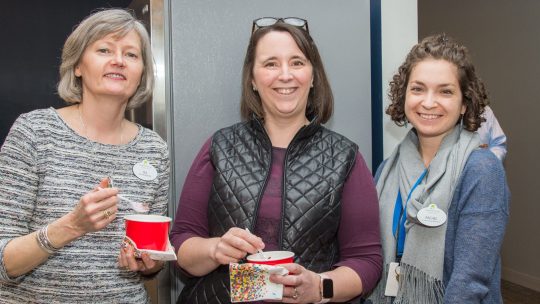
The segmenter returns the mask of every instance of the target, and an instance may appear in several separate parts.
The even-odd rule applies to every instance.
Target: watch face
[[[322,284],[323,298],[332,298],[333,296],[333,283],[332,279],[323,279]]]

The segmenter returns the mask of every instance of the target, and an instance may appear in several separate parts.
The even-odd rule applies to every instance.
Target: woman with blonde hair
[[[144,203],[134,208],[156,214],[164,214],[166,210],[169,184],[169,159],[167,145],[156,133],[124,118],[125,111],[149,100],[153,89],[153,65],[148,35],[143,25],[124,9],[109,9],[94,13],[81,22],[65,42],[60,70],[59,96],[72,105],[59,109],[40,109],[21,115],[13,125],[0,152],[0,286],[1,303],[149,303],[143,281],[157,273],[163,264],[144,255],[139,259],[134,258],[133,247],[119,249],[124,235],[123,215],[135,212],[132,205],[119,198],[119,193],[133,201]],[[141,174],[141,165],[148,174]]]

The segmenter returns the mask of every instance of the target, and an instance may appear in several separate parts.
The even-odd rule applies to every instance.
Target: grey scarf
[[[407,208],[405,249],[401,262],[401,271],[399,283],[399,291],[393,303],[410,303],[414,304],[429,303],[443,303],[444,287],[442,282],[443,274],[445,236],[447,224],[432,228],[422,225],[417,219],[416,215],[420,209],[433,203],[447,214],[458,179],[471,152],[479,146],[478,136],[457,126],[443,140],[438,151],[428,167],[428,171],[423,180],[412,193]],[[384,260],[382,278],[370,298],[375,303],[392,303],[393,298],[384,296],[389,262],[395,261],[396,247],[396,240],[392,232],[393,213],[398,190],[403,200],[407,198],[410,190],[425,169],[419,150],[418,138],[415,132],[411,130],[385,163],[377,183],[377,190],[379,198],[379,209],[381,221],[381,232]]]

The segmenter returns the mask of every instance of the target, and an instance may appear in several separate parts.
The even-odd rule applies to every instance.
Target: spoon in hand
[[[269,257],[265,256],[262,250],[260,249],[257,250],[259,255],[260,255],[265,259],[269,259]],[[246,227],[245,230],[251,234],[250,230]]]
[[[149,208],[148,204],[136,202],[120,194],[117,194],[117,197],[129,203],[132,209],[137,212],[140,213],[144,213],[149,212]],[[109,185],[109,187],[114,187],[113,181],[111,177],[108,177]]]

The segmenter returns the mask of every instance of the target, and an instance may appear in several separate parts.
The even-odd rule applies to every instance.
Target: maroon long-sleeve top
[[[358,274],[362,281],[364,294],[373,289],[380,276],[382,268],[382,261],[380,237],[378,203],[376,191],[372,177],[361,154],[357,152],[355,164],[343,188],[341,205],[342,211],[338,233],[340,260],[333,267],[346,266],[352,269]],[[209,197],[215,170],[210,158],[210,145],[210,138],[205,143],[194,160],[184,184],[170,238],[177,252],[184,241],[192,237],[209,237],[207,211]],[[265,250],[278,250],[278,243],[280,224],[283,168],[286,149],[282,148],[273,148],[271,173],[259,208],[259,212],[254,233],[262,239],[265,244]]]

